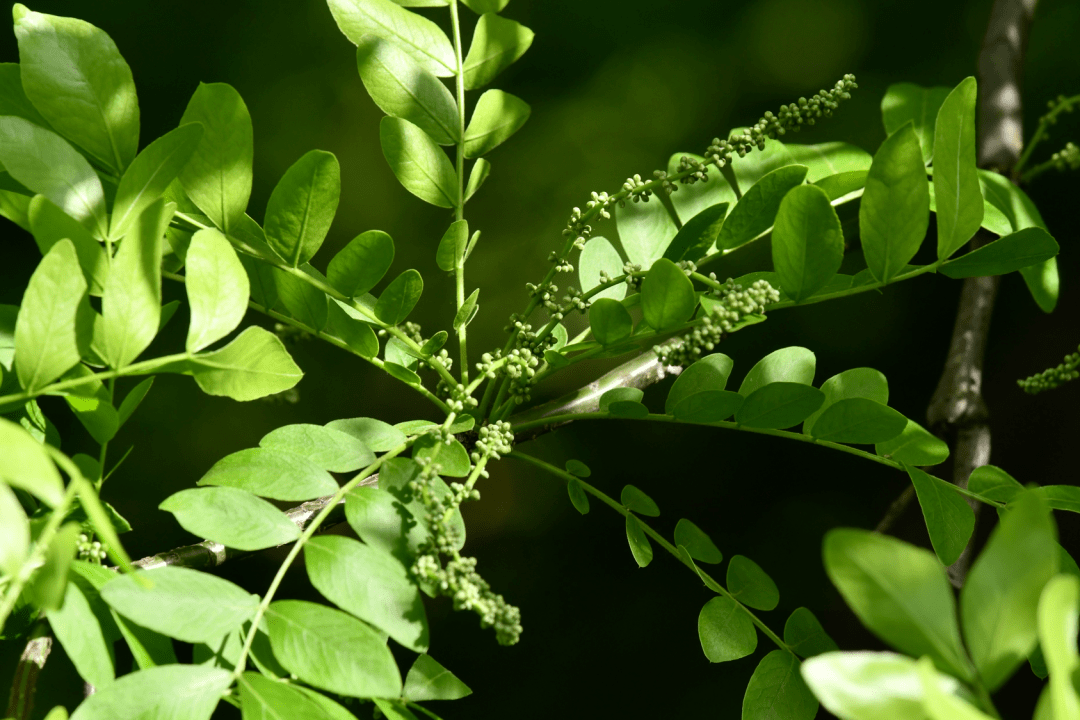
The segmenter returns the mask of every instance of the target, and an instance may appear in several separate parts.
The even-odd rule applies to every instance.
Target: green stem
[[[1046,136],[1048,127],[1053,124],[1060,113],[1066,111],[1071,111],[1072,105],[1080,103],[1080,94],[1072,97],[1063,99],[1054,106],[1047,114],[1040,118],[1037,128],[1031,139],[1026,145],[1019,159],[1011,170],[1014,177],[1019,177],[1024,166],[1029,160],[1035,148]]]
[[[628,518],[632,516],[638,521],[645,532],[684,565],[702,579],[707,578],[720,590],[722,595],[730,599],[743,610],[760,630],[781,649],[797,656],[793,650],[747,607],[740,602],[713,578],[692,563],[687,561],[681,556],[676,547],[620,503],[590,484],[573,475],[534,457],[515,450],[509,456],[533,465],[567,481],[576,480],[584,490],[606,504],[617,512]]]
[[[890,458],[870,453],[848,445],[823,440],[799,433],[776,429],[748,427],[731,421],[723,421],[704,423],[681,421],[669,415],[653,414],[638,418],[628,418],[615,416],[605,412],[571,413],[559,415],[553,415],[521,423],[512,427],[515,434],[539,427],[563,425],[574,421],[598,419],[641,421],[648,421],[721,428],[795,440],[836,450],[905,472],[906,470],[903,464]],[[1005,507],[1005,503],[993,500],[971,491],[941,480],[947,486],[958,493],[995,507]]]
[[[458,185],[458,196],[455,217],[457,221],[462,221],[464,217],[465,194],[465,95],[459,14],[457,0],[450,0],[450,10],[456,65],[456,75],[455,80],[459,129],[459,136],[456,148],[456,165]],[[466,324],[462,324],[457,330],[460,354],[460,375],[462,384],[468,384],[468,374],[467,331]],[[460,311],[465,301],[464,284],[464,248],[460,257],[455,253],[456,309]]]
[[[101,486],[104,481],[107,452],[109,441],[107,440],[101,444],[99,456],[100,477],[94,485],[96,490],[100,490]],[[108,388],[109,404],[113,406],[115,397],[115,378],[108,379]]]
[[[288,570],[306,543],[345,496],[362,481],[378,470],[383,463],[405,451],[412,444],[410,440],[383,455],[340,488],[322,510],[312,520],[298,540],[294,543],[270,584],[251,621],[251,627],[236,663],[233,675],[234,679],[239,678],[246,666],[246,660],[250,652],[259,624]]]

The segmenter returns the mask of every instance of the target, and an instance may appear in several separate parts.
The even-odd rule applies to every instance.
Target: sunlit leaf
[[[982,222],[983,214],[983,202],[976,164],[976,138],[975,125],[976,81],[974,77],[967,77],[947,96],[939,110],[935,127],[934,170],[938,241],[938,258],[943,260],[948,258],[971,238]]]
[[[231,487],[209,487],[183,490],[170,496],[159,505],[159,509],[171,512],[184,529],[199,537],[208,539],[239,550],[253,551],[276,546],[296,540],[300,535],[300,528],[273,505],[245,491]]]

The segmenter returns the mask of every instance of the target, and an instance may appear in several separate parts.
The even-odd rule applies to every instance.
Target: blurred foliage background
[[[524,284],[540,277],[572,206],[584,204],[590,191],[616,190],[626,176],[665,167],[670,153],[701,152],[710,139],[853,72],[861,87],[835,118],[790,139],[797,142],[849,141],[873,152],[885,135],[878,106],[887,84],[901,81],[952,86],[974,71],[991,0],[719,0],[685,3],[638,0],[513,0],[505,13],[537,31],[532,50],[495,83],[531,103],[534,114],[521,132],[491,155],[493,176],[466,210],[471,226],[484,232],[468,271],[468,287],[481,286],[480,314],[469,330],[474,354],[503,343],[505,318],[526,303]],[[475,689],[472,698],[434,709],[447,717],[739,717],[743,689],[757,661],[711,666],[699,650],[695,619],[710,593],[667,556],[640,571],[628,553],[621,518],[599,506],[584,519],[572,509],[562,484],[507,460],[481,485],[484,500],[467,506],[468,547],[493,587],[522,608],[525,633],[519,646],[501,649],[471,614],[454,614],[445,600],[427,604],[434,627],[432,654]],[[354,49],[338,31],[322,0],[192,0],[177,2],[38,0],[32,10],[84,18],[110,32],[134,71],[142,112],[142,146],[176,125],[197,82],[231,82],[248,102],[255,128],[255,182],[249,213],[260,221],[271,190],[286,168],[311,147],[333,151],[341,161],[343,196],[330,236],[313,262],[319,269],[356,234],[375,227],[391,233],[399,249],[392,274],[413,266],[426,276],[425,294],[413,318],[430,334],[452,320],[452,282],[434,266],[435,248],[449,217],[409,195],[392,177],[378,145],[378,112],[356,75]],[[821,569],[820,540],[826,529],[841,525],[873,527],[908,481],[902,474],[845,455],[782,440],[707,430],[613,422],[576,425],[534,442],[526,449],[558,463],[576,457],[593,467],[593,482],[613,494],[630,482],[650,493],[664,511],[655,526],[667,533],[686,515],[710,533],[726,557],[744,553],[766,568],[781,588],[781,605],[765,616],[778,631],[793,608],[809,606],[844,650],[882,647],[851,616]],[[296,403],[239,403],[203,396],[187,378],[163,376],[109,450],[114,460],[131,445],[135,450],[102,492],[136,527],[124,540],[135,558],[193,541],[157,503],[193,483],[221,456],[256,444],[261,435],[283,424],[370,415],[392,422],[433,416],[423,400],[358,359],[316,341],[299,341],[290,347],[305,373]],[[1080,384],[1034,398],[1019,392],[1014,380],[1056,364],[1080,342],[1076,208],[1080,175],[1046,174],[1029,189],[1061,247],[1062,295],[1054,315],[1040,314],[1017,274],[1002,280],[984,377],[994,433],[993,460],[1023,482],[1076,483],[1077,461],[1066,449],[1080,437]],[[878,367],[892,382],[892,406],[921,421],[946,354],[960,283],[929,275],[877,294],[777,313],[766,323],[735,335],[719,349],[736,359],[736,377],[763,355],[784,345],[806,345],[818,354],[818,382],[848,367]],[[1029,135],[1051,96],[1080,93],[1080,2],[1041,0],[1031,35],[1025,77],[1025,123]],[[18,303],[38,256],[30,236],[3,220],[0,303]],[[80,700],[81,683],[57,648],[40,683],[39,709]],[[222,574],[256,592],[264,590],[283,553],[267,552],[223,568]],[[1024,668],[999,694],[1006,717],[1030,717],[1039,682]],[[69,455],[92,446],[61,400],[45,398],[41,405],[58,427]],[[1080,137],[1080,118],[1065,116],[1035,161]],[[182,347],[187,318],[182,308],[150,352],[172,352]],[[767,245],[716,271],[722,276],[771,267]],[[908,540],[927,543],[916,507],[895,531]],[[302,568],[295,567],[280,597],[311,597]],[[563,380],[551,394],[569,389],[611,366],[600,361]],[[1080,523],[1059,516],[1065,546],[1080,553]],[[9,678],[20,647],[8,643],[0,656],[0,677]],[[1,35],[0,61],[17,61],[14,36]],[[646,392],[646,402],[660,409],[668,383]],[[183,298],[182,288],[166,285],[166,299]],[[423,11],[443,23],[446,11]]]

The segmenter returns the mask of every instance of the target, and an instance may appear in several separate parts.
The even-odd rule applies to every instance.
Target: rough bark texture
[[[927,412],[930,428],[950,442],[953,461],[953,482],[965,489],[972,470],[990,462],[991,439],[988,413],[982,394],[983,367],[985,351],[998,283],[998,277],[975,277],[964,281],[945,367]],[[995,0],[978,62],[979,82],[979,164],[985,168],[1008,174],[1019,158],[1023,145],[1021,92],[1023,64],[1029,29],[1037,0]],[[972,558],[970,544],[949,569],[950,580],[958,587],[962,585]],[[980,232],[972,241],[973,249],[987,242],[987,237]],[[980,505],[969,500],[977,513]]]
[[[24,649],[17,666],[11,689],[8,706],[4,716],[16,720],[29,720],[33,711],[37,680],[44,667],[52,648],[53,638],[48,633],[46,623],[38,623]]]

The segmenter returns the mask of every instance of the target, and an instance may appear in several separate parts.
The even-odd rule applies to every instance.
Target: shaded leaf
[[[921,148],[921,154],[924,164],[928,163],[934,154],[934,127],[939,109],[951,91],[948,87],[934,87],[926,88],[910,83],[897,83],[889,86],[881,102],[881,108],[884,126],[887,134],[891,135],[908,122],[911,122]]]
[[[639,514],[652,517],[659,516],[660,510],[654,501],[645,493],[633,485],[627,485],[622,489],[620,501],[627,509]]]
[[[293,267],[309,261],[324,241],[337,209],[340,196],[340,166],[333,153],[313,149],[305,154],[288,169],[275,187],[267,204],[264,226],[266,242]]]
[[[29,200],[27,211],[31,231],[39,248],[44,256],[60,240],[69,239],[74,245],[82,272],[88,284],[91,295],[101,296],[108,273],[108,257],[103,247],[82,224],[68,215],[42,194]]]
[[[426,202],[440,207],[451,208],[457,205],[458,192],[456,172],[445,152],[422,130],[408,121],[392,117],[385,117],[380,124],[380,141],[384,156],[398,180],[407,190]]]
[[[661,258],[653,263],[641,286],[641,302],[643,317],[650,327],[659,332],[674,329],[690,319],[694,311],[697,301],[691,281],[681,269],[669,260]]]
[[[795,653],[805,658],[816,656],[824,653],[836,651],[838,647],[831,637],[825,631],[818,620],[810,610],[804,607],[800,607],[793,611],[786,622],[784,628],[784,642],[791,647]]]
[[[1040,264],[1056,256],[1059,250],[1058,243],[1046,231],[1036,227],[1032,227],[1006,235],[956,259],[947,262],[941,266],[941,273],[950,278],[1001,275]]]
[[[633,330],[633,320],[626,308],[618,301],[610,298],[601,298],[593,302],[589,307],[588,316],[591,329],[596,340],[603,345],[614,345],[630,337]]]
[[[644,568],[653,560],[653,549],[643,528],[640,520],[631,515],[627,515],[625,524],[627,539],[633,556],[639,567]]]
[[[772,237],[772,251],[773,263],[784,291],[796,302],[806,299],[822,288],[837,272],[843,259],[844,243],[840,222],[824,191],[814,185],[803,185],[793,189],[785,195],[776,217]]]
[[[567,489],[570,500],[575,509],[581,514],[584,515],[588,513],[590,508],[590,502],[586,493],[583,488],[582,484],[577,479],[570,479],[567,484]]]
[[[482,88],[526,52],[532,43],[534,34],[531,30],[516,22],[499,16],[493,13],[485,13],[481,17],[476,27],[468,53],[464,60],[462,71],[466,90]]]
[[[678,521],[674,533],[675,545],[684,547],[690,556],[698,561],[713,564],[721,563],[723,556],[721,552],[716,546],[708,535],[689,520],[683,518]]]
[[[841,443],[870,444],[891,440],[902,433],[907,424],[907,419],[897,411],[877,401],[863,397],[851,397],[839,400],[828,407],[817,419],[812,428],[811,435],[821,440]]]
[[[786,720],[812,720],[817,714],[818,702],[800,675],[800,660],[790,653],[783,650],[773,650],[761,660],[750,679],[744,697],[742,711],[742,720],[770,720],[777,717]]]
[[[431,20],[403,9],[389,0],[328,0],[330,10],[340,30],[355,45],[359,45],[366,35],[373,35],[389,41],[406,52],[426,70],[440,77],[452,77],[457,73],[454,49],[446,35]]]
[[[728,203],[720,203],[704,209],[684,224],[664,252],[664,257],[676,262],[682,260],[697,261],[706,256],[715,244],[725,222],[728,208]]]
[[[745,556],[737,555],[731,558],[728,565],[726,580],[728,590],[734,598],[743,604],[756,609],[765,610],[773,610],[779,602],[779,591],[773,580],[754,562]]]
[[[807,174],[807,167],[799,165],[790,165],[773,170],[748,189],[732,210],[723,227],[716,242],[718,248],[724,250],[734,249],[752,240],[773,226],[783,200],[789,191],[803,183]]]
[[[950,487],[945,487],[945,481],[939,480],[916,468],[908,467],[907,471],[915,488],[934,550],[944,565],[950,565],[957,560],[969,541],[975,525],[975,514],[964,499]]]
[[[735,421],[741,425],[752,427],[782,429],[789,428],[801,422],[821,406],[824,400],[824,394],[819,390],[810,386],[791,382],[774,382],[759,389],[747,396],[735,415]]]

